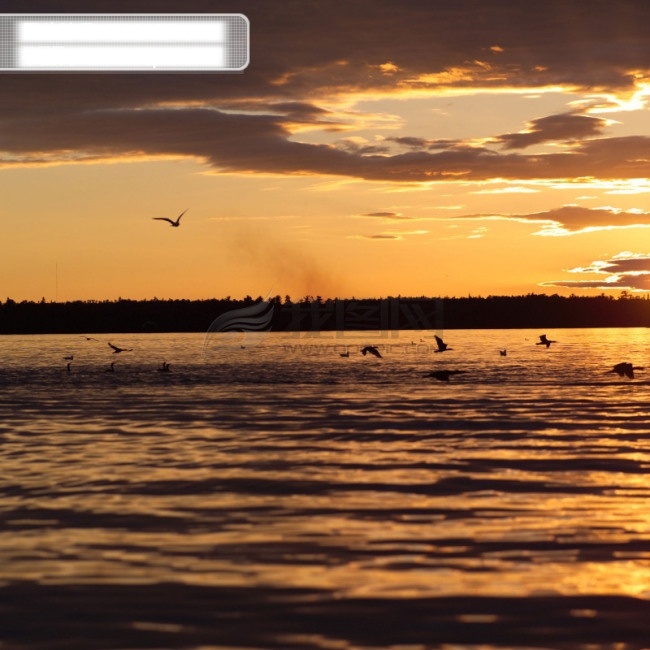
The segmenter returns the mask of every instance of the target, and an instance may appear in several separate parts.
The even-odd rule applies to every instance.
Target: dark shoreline
[[[409,330],[558,328],[575,327],[650,327],[650,299],[625,295],[615,298],[606,295],[588,297],[529,294],[524,296],[498,296],[457,298],[441,297],[393,297],[372,299],[324,299],[320,297],[307,297],[296,301],[276,296],[265,301],[261,298],[189,300],[184,299],[50,302],[18,302],[8,299],[0,305],[0,334],[82,334],[154,332],[190,332],[268,330],[282,332],[302,331]]]

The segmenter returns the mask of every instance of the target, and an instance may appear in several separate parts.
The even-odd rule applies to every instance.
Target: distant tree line
[[[216,331],[239,330],[255,327],[280,331],[392,330],[400,329],[419,330],[506,328],[613,327],[650,326],[650,299],[623,293],[619,298],[603,295],[590,297],[531,294],[520,296],[456,297],[409,297],[326,299],[309,295],[294,302],[289,296],[276,296],[267,300],[247,296],[243,299],[230,298],[198,300],[170,299],[51,302],[17,302],[9,298],[0,305],[0,334],[168,332],[205,332],[216,324]]]

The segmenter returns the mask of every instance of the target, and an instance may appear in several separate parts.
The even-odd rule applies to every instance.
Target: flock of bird
[[[605,374],[614,373],[634,380],[634,370],[644,370],[644,368],[628,362],[619,362]],[[425,376],[441,381],[449,382],[451,376],[464,373],[468,371],[455,369],[441,369],[428,372]],[[382,360],[382,354],[376,345],[365,345],[360,351],[363,356],[370,354]],[[434,335],[437,348],[433,353],[442,353],[452,349],[440,336]],[[545,334],[541,334],[536,345],[543,345],[547,348],[557,341],[548,338]],[[112,349],[114,354],[125,352],[132,352],[133,348],[123,348],[108,342],[108,347]],[[161,372],[170,372],[170,365],[165,359],[157,370]],[[71,372],[72,363],[75,355],[70,355],[63,357],[67,362],[67,371]],[[105,372],[115,372],[115,362],[111,362]],[[349,357],[351,352],[347,351],[340,353],[340,357]],[[94,337],[82,336],[88,341],[99,341]],[[507,350],[499,350],[500,356],[507,356]],[[183,212],[174,224],[177,225]]]
[[[644,367],[635,366],[631,363],[627,362],[620,362],[604,374],[615,373],[622,377],[634,379],[634,370],[644,370]],[[424,376],[433,378],[437,380],[449,382],[451,376],[465,373],[468,371],[453,369],[443,369],[429,372]],[[434,335],[437,348],[433,353],[441,353],[452,349],[438,335]],[[383,358],[379,350],[376,346],[369,345],[362,348],[360,352],[365,356],[369,353],[378,358]],[[547,348],[558,341],[547,338],[546,333],[539,336],[539,340],[535,345],[543,345]],[[500,356],[507,356],[507,349],[499,350]],[[349,357],[349,350],[339,355],[343,357]]]
[[[113,349],[113,354],[119,354],[123,352],[132,352],[133,348],[126,348],[120,347],[109,342],[107,342],[109,348]],[[64,360],[68,362],[66,366],[67,372],[72,372],[72,363],[74,360],[74,355],[68,355],[63,357]],[[170,372],[171,364],[164,360],[158,370],[160,372]],[[115,372],[115,361],[113,361],[105,371],[108,372]],[[88,341],[95,341],[99,342],[99,339],[87,336],[82,336]]]

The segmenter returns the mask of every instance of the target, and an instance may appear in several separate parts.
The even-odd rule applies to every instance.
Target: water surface
[[[298,648],[302,649],[543,648],[595,648],[640,649],[650,647],[650,528],[648,470],[650,462],[650,332],[642,329],[550,330],[551,348],[535,345],[541,332],[529,330],[445,331],[451,351],[434,353],[433,332],[272,334],[247,339],[240,334],[99,335],[94,342],[79,336],[0,336],[0,648]],[[648,367],[632,380],[605,372],[621,360]],[[446,383],[425,376],[432,368],[464,370]],[[383,359],[359,354],[368,342],[379,346]],[[133,350],[113,355],[107,341]],[[158,371],[165,359],[172,371]]]

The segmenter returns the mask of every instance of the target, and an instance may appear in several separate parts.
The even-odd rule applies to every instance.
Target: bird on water
[[[366,346],[360,350],[361,352],[364,356],[368,353],[372,354],[378,358],[382,358],[382,356],[376,346]]]
[[[612,370],[609,371],[605,374],[615,373],[622,377],[625,376],[631,379],[635,378],[634,377],[634,370],[644,370],[644,368],[635,366],[631,363],[626,362],[622,362],[615,365]]]
[[[172,227],[179,227],[181,217],[187,212],[187,208],[178,216],[176,220],[173,220],[169,218],[165,217],[158,217],[152,218],[155,220],[161,220],[166,221],[170,223]]]
[[[444,381],[449,382],[450,376],[464,373],[467,371],[459,370],[436,370],[429,373],[425,376],[434,378],[440,381]]]
[[[109,341],[107,345],[113,349],[115,354],[120,353],[124,351],[132,351],[132,349],[129,349],[121,348],[112,344]]]
[[[436,335],[434,335],[438,349],[434,350],[434,353],[447,351],[452,349],[445,343],[444,342],[442,338]]]
[[[163,360],[161,367],[159,368],[158,369],[159,372],[170,372],[170,365],[168,362],[164,361]]]
[[[558,341],[548,339],[546,335],[547,334],[543,334],[539,336],[540,340],[540,341],[535,344],[538,345],[544,345],[548,348],[550,347],[551,343],[554,343]]]

